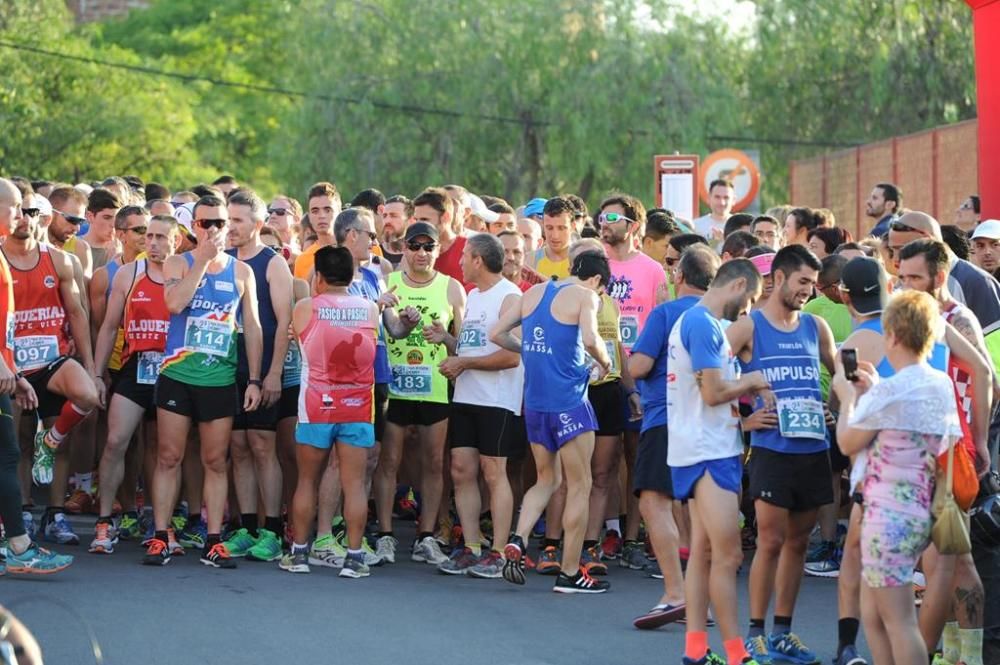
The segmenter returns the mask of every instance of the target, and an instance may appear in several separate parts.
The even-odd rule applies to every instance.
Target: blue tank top
[[[105,291],[105,299],[109,298],[116,273],[121,266],[120,259],[116,259],[106,264],[108,279],[107,285]]]
[[[348,288],[349,294],[363,297],[372,302],[377,302],[382,292],[382,284],[380,274],[369,268],[362,266],[360,270],[363,279],[353,281]],[[375,384],[383,383],[387,384],[392,382],[392,374],[387,354],[384,327],[380,316],[378,326],[378,330],[375,365]]]
[[[301,382],[301,352],[297,340],[290,338],[288,348],[283,362],[282,381],[282,388],[287,388],[299,386]]]
[[[552,301],[562,287],[551,281],[546,284],[542,298],[532,313],[522,320],[522,360],[525,371],[525,408],[543,412],[563,412],[579,406],[585,401],[589,377],[589,363],[578,325],[562,323],[554,318],[551,312]]]
[[[258,308],[258,316],[262,332],[263,350],[261,361],[261,379],[269,372],[274,350],[274,340],[277,333],[277,321],[271,298],[270,286],[267,280],[267,269],[272,258],[278,254],[269,247],[264,247],[254,257],[242,261],[249,266],[254,273]],[[250,376],[244,338],[242,332],[242,308],[237,313],[238,328],[240,332],[237,341],[238,376],[246,378]],[[238,260],[237,248],[225,250],[227,254]]]
[[[241,301],[235,274],[236,260],[227,255],[227,263],[219,273],[204,275],[187,307],[178,314],[171,314],[164,357],[160,374],[184,383],[201,386],[225,386],[234,383],[236,371],[236,313]],[[189,266],[193,265],[193,256],[189,253],[182,254]]]
[[[940,341],[935,341],[928,362],[931,367],[947,373],[948,369],[950,351],[946,344]],[[857,325],[855,330],[870,330],[880,335],[884,335],[880,316],[863,322]],[[880,378],[890,378],[895,374],[895,370],[884,355],[877,365],[876,370]]]
[[[750,313],[754,324],[753,343],[753,356],[750,362],[743,364],[747,371],[761,371],[770,383],[777,400],[779,426],[771,429],[756,430],[751,433],[751,446],[764,448],[782,453],[805,454],[821,452],[829,447],[828,434],[823,413],[823,399],[820,384],[818,328],[811,314],[801,313],[797,329],[790,332],[780,330],[772,325],[762,311],[756,310]]]

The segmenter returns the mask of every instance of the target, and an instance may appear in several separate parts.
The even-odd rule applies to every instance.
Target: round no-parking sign
[[[755,162],[743,151],[732,149],[723,149],[708,155],[701,165],[700,170],[699,195],[706,205],[710,204],[708,187],[711,182],[717,179],[723,179],[732,182],[735,190],[735,198],[733,210],[738,211],[745,209],[752,203],[758,194],[760,183],[760,172]]]

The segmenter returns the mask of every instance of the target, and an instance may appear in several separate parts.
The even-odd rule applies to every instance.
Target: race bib
[[[392,382],[390,386],[390,392],[394,395],[402,397],[429,397],[432,392],[431,367],[427,365],[392,365]]]
[[[203,318],[189,318],[186,323],[185,334],[185,347],[193,351],[209,355],[226,357],[229,353],[233,335],[233,329],[229,322],[215,320]]]
[[[631,316],[621,316],[619,326],[622,345],[629,349],[638,340],[638,318]]]
[[[143,385],[151,385],[155,384],[159,374],[160,365],[165,354],[158,352],[141,352],[138,357],[136,383]]]
[[[610,368],[607,374],[613,374],[619,371],[619,365],[615,347],[615,341],[605,339],[604,343],[611,362]],[[594,358],[588,354],[591,363],[590,370],[590,382],[598,381],[599,366]]]
[[[482,327],[471,325],[467,325],[462,328],[460,335],[458,348],[483,348],[487,345],[487,340],[485,331]]]
[[[283,363],[283,372],[290,373],[299,371],[301,364],[301,358],[298,344],[293,341],[290,341]]]
[[[795,399],[779,399],[777,406],[780,434],[786,438],[808,438],[825,440],[827,432],[823,407],[822,403],[813,399],[797,398]]]
[[[36,335],[34,336],[23,336],[14,339],[14,347],[16,364],[21,371],[28,371],[45,367],[59,356],[59,348],[57,336],[51,335]]]

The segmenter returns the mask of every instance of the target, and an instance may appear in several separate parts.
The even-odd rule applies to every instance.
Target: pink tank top
[[[374,366],[377,338],[377,317],[370,302],[360,296],[333,294],[324,294],[312,298],[312,318],[299,337],[302,360],[302,380],[299,398],[298,417],[300,423],[344,423],[373,422],[373,406]]]

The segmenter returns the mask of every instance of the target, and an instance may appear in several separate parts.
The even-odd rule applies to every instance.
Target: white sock
[[[954,663],[958,661],[961,655],[960,651],[961,645],[959,630],[959,625],[957,621],[950,621],[945,624],[943,632],[942,656],[948,663]]]
[[[983,665],[982,655],[983,629],[960,629],[961,653],[960,658],[953,662],[961,662],[965,665]]]
[[[621,534],[620,519],[615,517],[614,519],[610,519],[605,521],[605,527],[607,531],[613,530],[619,534]]]

